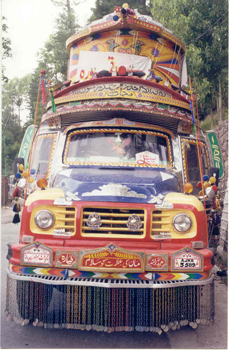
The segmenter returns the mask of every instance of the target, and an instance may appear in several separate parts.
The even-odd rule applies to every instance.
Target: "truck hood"
[[[74,168],[61,171],[56,175],[53,185],[53,187],[62,189],[64,192],[67,200],[95,201],[118,202],[149,203],[156,203],[162,201],[167,193],[172,192],[180,192],[180,188],[178,180],[176,176],[168,172],[164,169],[145,169],[105,168],[101,169],[95,168]]]

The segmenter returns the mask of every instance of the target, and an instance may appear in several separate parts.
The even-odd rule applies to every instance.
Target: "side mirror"
[[[219,168],[213,167],[211,167],[209,171],[209,178],[213,176],[216,178],[216,182],[215,185],[218,186],[219,176]]]
[[[19,172],[19,165],[22,164],[23,164],[24,167],[24,158],[20,157],[16,157],[14,160],[13,167],[14,175]]]

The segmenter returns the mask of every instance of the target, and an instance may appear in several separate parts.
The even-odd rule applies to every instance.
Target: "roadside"
[[[12,222],[14,215],[13,209],[14,201],[9,201],[6,206],[2,206],[1,209],[1,223],[3,224],[12,223]],[[20,215],[22,211],[24,202],[24,199],[20,198],[19,197],[19,202],[21,207],[21,211],[20,211],[19,215],[21,218],[21,215]]]

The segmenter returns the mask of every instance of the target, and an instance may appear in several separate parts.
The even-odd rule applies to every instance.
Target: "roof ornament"
[[[115,7],[114,12],[117,13],[113,16],[113,20],[115,21],[119,21],[117,20],[122,19],[123,24],[124,23],[124,19],[128,17],[135,17],[136,19],[136,15],[134,10],[129,8],[129,7],[128,3],[124,3],[121,8],[117,6]]]

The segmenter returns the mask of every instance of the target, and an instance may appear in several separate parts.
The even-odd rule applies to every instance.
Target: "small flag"
[[[41,74],[41,81],[40,83],[42,95],[42,102],[43,106],[46,106],[46,97],[45,84],[44,79],[46,72],[45,70],[44,70],[40,72]]]
[[[52,108],[52,112],[56,112],[56,108],[54,99],[53,95],[53,91],[51,90],[50,89],[51,94],[51,98]]]

